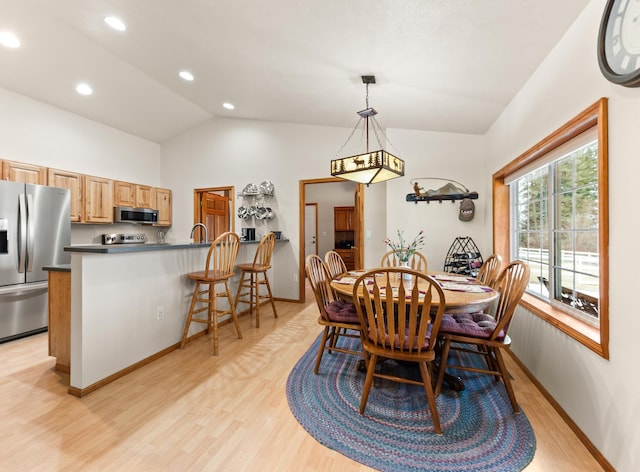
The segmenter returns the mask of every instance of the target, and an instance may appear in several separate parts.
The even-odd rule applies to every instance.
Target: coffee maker
[[[255,228],[242,228],[242,239],[246,241],[255,241]]]

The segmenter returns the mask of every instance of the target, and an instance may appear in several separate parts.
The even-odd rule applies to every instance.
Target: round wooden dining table
[[[475,278],[442,272],[430,272],[427,274],[434,278],[443,290],[445,301],[445,313],[468,313],[484,311],[488,311],[491,306],[499,297],[499,293],[491,288],[481,285]],[[346,301],[353,303],[353,289],[356,279],[369,270],[358,270],[341,274],[331,280],[330,284],[337,296]],[[460,377],[446,373],[444,379],[448,386],[454,390],[459,391],[464,390],[464,383]],[[440,302],[437,292],[433,291],[433,303],[432,310],[438,308]],[[402,280],[400,276],[391,276],[390,283],[399,286]],[[367,371],[362,360],[357,370]],[[363,297],[362,291],[359,287],[358,298]],[[403,284],[412,284],[412,281],[403,280]],[[436,368],[440,367],[436,363]]]
[[[438,272],[428,272],[443,289],[445,297],[445,313],[463,313],[478,312],[487,310],[499,296],[498,292],[488,287],[482,285],[474,278],[461,275]],[[330,284],[335,293],[342,299],[353,303],[353,286],[358,277],[369,270],[359,270],[346,272],[334,278]],[[400,285],[400,277],[391,277],[391,283]],[[434,291],[434,305],[438,306],[440,302]],[[362,296],[359,291],[358,297]]]

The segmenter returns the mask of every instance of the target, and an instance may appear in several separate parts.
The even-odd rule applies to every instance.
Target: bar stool
[[[253,263],[239,264],[237,266],[242,272],[241,278],[235,298],[236,311],[238,303],[245,303],[249,304],[249,315],[255,309],[256,328],[259,328],[260,300],[269,298],[275,318],[277,318],[277,313],[267,274],[267,270],[271,268],[271,259],[276,241],[275,233],[269,232],[263,236],[259,244],[254,257]],[[265,286],[267,294],[261,293],[260,286]]]
[[[231,314],[239,339],[243,339],[235,309],[235,305],[230,292],[228,281],[234,274],[234,265],[239,249],[240,239],[236,233],[226,232],[220,235],[212,242],[207,255],[205,270],[188,274],[188,278],[196,282],[187,318],[180,347],[183,348],[188,339],[188,333],[191,322],[203,323],[207,325],[206,334],[213,332],[213,355],[218,355],[218,317]],[[229,309],[219,309],[217,305],[217,297],[227,297],[229,305]],[[207,310],[207,319],[193,316]],[[224,291],[218,291],[216,285],[224,285]],[[195,308],[199,304],[206,305]]]

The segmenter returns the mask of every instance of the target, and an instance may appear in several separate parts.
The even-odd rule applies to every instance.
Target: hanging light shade
[[[399,177],[404,176],[404,161],[384,150],[379,136],[384,134],[375,117],[378,111],[369,107],[368,98],[368,85],[375,82],[375,76],[362,76],[362,80],[366,87],[366,109],[357,112],[360,117],[354,129],[340,150],[344,148],[360,125],[364,125],[366,137],[366,152],[346,157],[333,159],[331,163],[331,175],[337,177],[367,185],[384,181]],[[376,136],[380,149],[373,151],[369,151],[369,133],[370,127]]]

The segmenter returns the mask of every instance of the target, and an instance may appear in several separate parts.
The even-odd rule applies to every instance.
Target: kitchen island
[[[163,244],[148,243],[144,244],[98,245],[69,246],[64,249],[71,253],[70,394],[82,396],[179,347],[193,288],[186,274],[203,269],[210,244],[190,243]],[[237,263],[252,261],[257,241],[242,241]],[[196,334],[205,327],[193,326],[189,334]]]

